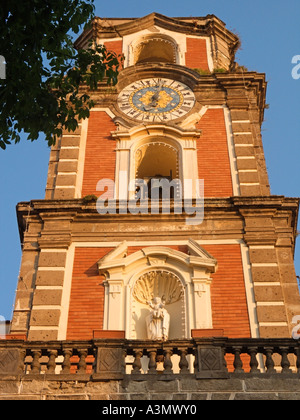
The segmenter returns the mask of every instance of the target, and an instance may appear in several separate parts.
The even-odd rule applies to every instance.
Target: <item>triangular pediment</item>
[[[187,253],[173,249],[167,246],[152,246],[146,247],[127,256],[128,248],[128,243],[125,241],[121,243],[112,251],[98,261],[98,265],[99,273],[104,273],[116,268],[125,269],[133,265],[142,260],[147,262],[148,265],[152,266],[165,264],[168,260],[171,264],[172,260],[174,263],[189,267],[202,267],[212,273],[214,273],[217,269],[217,260],[212,256],[193,239],[189,239],[187,246]]]

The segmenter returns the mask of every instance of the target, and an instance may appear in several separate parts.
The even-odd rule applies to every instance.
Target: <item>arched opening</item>
[[[157,62],[176,63],[177,59],[176,48],[176,44],[170,39],[162,36],[158,36],[154,37],[153,36],[149,37],[146,37],[140,41],[134,49],[134,64],[137,64],[149,62]]]
[[[179,179],[179,158],[177,149],[169,144],[162,142],[156,141],[144,144],[135,151],[135,157],[136,179],[141,179],[145,181],[147,186],[147,193],[149,198],[156,196],[155,188],[159,188],[158,195],[160,199],[162,192],[160,185],[165,180],[170,181]],[[178,194],[176,183],[170,190],[170,197],[173,198]],[[157,184],[156,181],[160,181]]]

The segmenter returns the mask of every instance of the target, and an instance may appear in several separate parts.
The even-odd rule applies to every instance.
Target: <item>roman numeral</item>
[[[190,111],[190,107],[184,106],[183,107],[182,105],[181,110],[185,112],[189,112]]]
[[[129,105],[124,104],[126,105],[120,105],[120,109],[123,111],[124,111],[131,108],[131,106]]]

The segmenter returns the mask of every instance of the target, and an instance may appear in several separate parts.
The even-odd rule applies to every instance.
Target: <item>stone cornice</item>
[[[171,77],[178,81],[186,84],[192,89],[197,85],[199,78],[199,74],[195,71],[187,67],[176,64],[170,63],[142,63],[134,66],[127,67],[120,72],[118,79],[118,83],[117,87],[118,91],[120,91],[129,84],[129,80],[138,80],[143,78],[164,77],[166,78]]]
[[[239,45],[239,38],[225,27],[225,23],[213,15],[208,15],[204,17],[176,18],[169,17],[156,13],[152,13],[141,18],[123,19],[105,18],[95,17],[88,28],[82,33],[75,43],[75,48],[83,48],[89,40],[99,38],[105,39],[120,38],[130,34],[156,26],[172,31],[195,36],[208,36],[217,34],[230,45],[233,55]]]
[[[78,219],[83,217],[86,221],[101,222],[105,221],[111,223],[128,221],[132,222],[155,221],[177,221],[185,219],[185,214],[172,214],[172,202],[171,205],[171,214],[135,215],[130,213],[126,214],[114,214],[100,215],[96,209],[95,203],[86,204],[83,199],[74,199],[72,200],[33,200],[30,202],[22,202],[17,205],[17,211],[19,228],[21,238],[24,234],[28,212],[28,206],[31,205],[30,217],[34,216],[39,218],[40,220],[53,217],[59,213],[60,217],[64,214],[75,223]],[[268,214],[277,216],[280,212],[291,215],[290,224],[295,234],[296,232],[299,204],[300,198],[289,198],[282,196],[246,197],[236,196],[227,198],[206,198],[204,201],[204,213],[219,213],[224,218],[239,214],[243,217],[247,215],[254,216],[264,215]]]
[[[257,208],[258,210],[261,208],[271,208],[287,210],[294,210],[298,209],[300,198],[274,195],[268,196],[260,196],[252,197],[236,196],[225,198],[205,198],[205,207],[209,209],[212,208],[235,208],[240,207]],[[28,206],[31,205],[31,211],[30,215],[44,213],[55,213],[59,212],[61,216],[65,212],[71,212],[73,216],[80,212],[97,213],[94,202],[93,204],[85,204],[83,199],[77,199],[64,200],[62,199],[56,200],[32,200],[29,202],[20,202],[17,206],[17,213],[21,215],[26,216],[28,212]]]

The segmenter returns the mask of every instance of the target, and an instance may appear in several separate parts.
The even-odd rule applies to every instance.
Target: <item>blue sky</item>
[[[294,80],[291,75],[292,67],[292,57],[300,54],[300,33],[299,28],[300,0],[271,0],[254,0],[250,2],[245,0],[180,0],[150,0],[114,0],[110,2],[95,0],[96,14],[101,17],[139,17],[154,12],[173,17],[188,16],[204,16],[208,14],[214,14],[226,23],[228,29],[237,34],[241,38],[242,46],[237,55],[237,61],[251,70],[265,73],[268,82],[267,99],[270,109],[266,111],[262,131],[264,147],[272,194],[290,197],[300,197],[300,181],[300,121],[299,114],[300,80]],[[49,156],[49,150],[42,136],[38,141],[31,143],[23,139],[19,145],[12,145],[5,151],[0,150],[0,194],[1,199],[0,214],[0,314],[7,319],[11,318],[21,258],[21,252],[15,208],[18,202],[44,198]],[[295,262],[297,274],[300,275],[300,238],[296,249]]]

